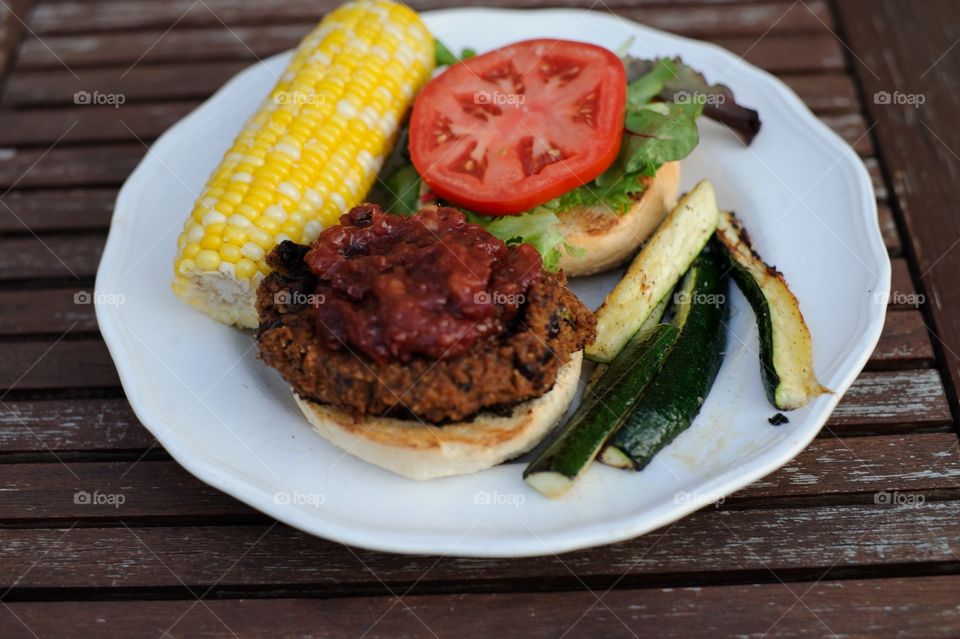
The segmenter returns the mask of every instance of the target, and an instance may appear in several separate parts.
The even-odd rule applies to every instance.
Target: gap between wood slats
[[[563,587],[628,587],[665,581],[698,584],[739,579],[759,580],[837,578],[902,570],[932,569],[955,572],[960,568],[960,501],[933,501],[918,505],[859,505],[794,508],[702,510],[665,528],[628,541],[557,556],[478,560],[447,556],[442,558],[395,555],[357,549],[347,553],[341,544],[317,538],[281,525],[232,526],[0,529],[0,546],[7,550],[0,565],[0,584],[17,584],[17,591],[113,588],[175,588],[218,584],[213,593],[224,593],[236,588],[262,588],[265,584],[347,594],[354,590],[383,592],[383,584],[404,588],[417,583],[416,592],[506,590],[512,587],[548,589]],[[364,566],[375,566],[374,576]]]
[[[895,206],[898,221],[907,240],[907,253],[921,282],[921,290],[930,295],[934,303],[925,309],[929,324],[936,332],[936,349],[941,369],[945,376],[948,399],[956,416],[960,410],[960,371],[956,364],[960,330],[956,302],[957,253],[953,251],[958,233],[956,219],[950,214],[955,197],[952,188],[958,138],[955,124],[956,98],[957,58],[947,55],[956,44],[952,26],[957,7],[949,3],[933,4],[928,11],[916,12],[891,1],[868,3],[847,0],[833,9],[844,21],[842,32],[860,54],[851,64],[865,113],[877,125],[872,134],[879,148],[884,150],[886,178],[896,195]],[[903,95],[926,96],[929,102],[920,118],[914,107],[886,104],[877,98],[880,92],[892,92]],[[872,19],[867,22],[853,18],[863,10],[870,10]],[[924,33],[926,37],[911,43],[910,34]],[[923,127],[916,128],[918,117]]]
[[[960,619],[955,596],[960,587],[960,576],[950,575],[929,577],[802,581],[786,586],[776,583],[674,588],[622,589],[603,594],[602,605],[597,603],[597,594],[587,592],[458,594],[405,596],[401,601],[384,590],[378,596],[319,600],[286,598],[209,600],[198,606],[193,598],[184,601],[40,602],[15,602],[0,613],[11,639],[56,636],[67,626],[75,636],[97,636],[106,628],[134,635],[146,628],[169,629],[174,636],[212,636],[233,632],[256,637],[272,637],[282,619],[284,632],[291,636],[365,636],[371,639],[420,636],[428,630],[439,636],[508,637],[516,633],[518,620],[530,620],[536,625],[525,634],[531,637],[609,638],[646,636],[652,626],[663,639],[713,639],[724,636],[762,636],[772,629],[781,637],[818,636],[827,632],[850,639],[870,639],[889,635],[952,639]],[[804,605],[797,605],[797,594],[802,594]]]

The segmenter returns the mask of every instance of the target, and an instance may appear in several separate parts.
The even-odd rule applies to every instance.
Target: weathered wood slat
[[[222,23],[232,28],[240,26],[291,23],[314,23],[339,4],[339,0],[310,1],[302,0],[280,3],[265,3],[254,0],[210,0],[201,5],[185,0],[174,0],[165,2],[125,2],[119,1],[42,3],[31,17],[32,28],[39,35],[154,28],[164,29],[175,23],[180,27],[218,27]],[[759,35],[769,29],[771,33],[822,32],[825,24],[832,24],[832,16],[825,2],[818,0],[807,2],[808,10],[797,4],[748,4],[725,2],[720,6],[699,6],[707,3],[698,2],[682,7],[662,6],[663,2],[631,2],[616,0],[597,6],[596,10],[610,9],[616,13],[658,28],[689,35]],[[543,5],[537,0],[484,1],[474,0],[457,5],[505,6],[519,8],[534,8]],[[409,4],[419,10],[441,8],[450,4],[433,0],[417,0]],[[580,0],[561,0],[550,3],[555,6],[584,6]],[[640,4],[655,5],[635,10]]]
[[[66,237],[58,235],[48,236],[7,238],[0,240],[0,280],[22,280],[46,278],[81,278],[94,276],[105,240],[101,234]],[[25,303],[31,302],[26,298]]]
[[[0,4],[0,78],[3,78],[13,62],[16,50],[24,32],[23,26],[30,12],[34,0],[9,0]]]
[[[960,223],[956,215],[956,182],[960,173],[960,133],[955,122],[960,100],[957,89],[960,76],[960,58],[954,50],[957,37],[950,26],[956,23],[956,4],[935,2],[923,11],[912,11],[898,2],[855,0],[838,4],[839,15],[843,16],[848,38],[860,61],[852,68],[861,79],[868,113],[876,123],[877,141],[893,184],[918,267],[931,300],[930,314],[942,346],[938,346],[949,375],[947,388],[956,409],[960,392],[960,373],[956,353],[960,351],[960,298],[957,294],[957,274],[960,270],[960,251],[956,249]],[[924,101],[921,110],[916,105],[921,97]]]
[[[780,79],[784,82],[800,96],[812,111],[823,114],[832,113],[853,113],[859,111],[859,103],[854,86],[849,76],[842,73],[816,73],[797,75],[781,75]]]
[[[891,209],[889,205],[882,202],[878,204],[878,213],[881,232],[888,251],[891,255],[898,256],[902,254],[902,240]]]
[[[907,260],[903,258],[893,258],[891,262],[891,289],[888,304],[893,307],[902,309],[919,308],[926,302],[925,298],[917,293],[912,278]]]
[[[74,462],[52,463],[0,464],[0,486],[4,486],[4,498],[0,503],[0,522],[9,525],[40,521],[95,520],[99,521],[172,520],[194,518],[254,517],[255,511],[195,479],[173,461]],[[960,450],[953,432],[836,439],[832,437],[818,439],[781,470],[727,498],[726,505],[743,502],[769,504],[771,499],[817,498],[819,504],[826,497],[846,495],[846,502],[874,503],[876,492],[897,490],[923,494],[928,501],[935,496],[960,498]],[[122,496],[113,500],[83,500],[84,493]],[[764,423],[757,428],[773,428]]]
[[[879,342],[867,365],[868,370],[899,368],[928,368],[934,366],[934,354],[929,334],[923,320],[921,311],[889,311]]]
[[[324,636],[386,638],[411,637],[434,633],[438,636],[507,637],[516,632],[518,620],[533,620],[524,630],[527,637],[611,638],[645,636],[655,626],[657,637],[687,639],[744,636],[808,637],[829,634],[852,639],[873,639],[880,636],[922,636],[931,639],[954,637],[960,615],[955,606],[960,577],[953,576],[758,584],[685,588],[656,588],[608,592],[502,593],[459,595],[412,595],[398,599],[392,596],[325,599],[245,599],[209,600],[200,605],[194,600],[170,601],[13,602],[0,615],[12,639],[55,636],[67,626],[75,636],[97,636],[107,627],[117,634],[138,634],[145,628],[168,629],[173,636],[203,637],[234,633],[250,637],[273,637],[280,624],[288,636]]]
[[[42,105],[73,105],[75,93],[82,91],[124,95],[125,102],[206,98],[230,78],[250,64],[244,61],[218,62],[197,62],[166,65],[137,66],[126,72],[126,67],[95,69],[85,69],[80,77],[74,77],[70,72],[54,70],[41,72],[19,71],[11,76],[8,84],[0,97],[0,105],[7,107],[20,107]]]
[[[856,152],[863,157],[873,156],[874,151],[871,137],[867,133],[867,127],[863,117],[859,112],[841,115],[829,115],[821,118],[829,126],[849,144],[853,147]]]
[[[764,38],[759,41],[755,38],[734,38],[710,39],[714,42],[745,58],[748,62],[772,72],[781,73],[789,73],[839,71],[845,70],[846,65],[841,46],[832,35],[825,33],[820,35],[783,36],[775,38]],[[803,54],[797,55],[800,50]]]
[[[97,327],[91,286],[85,289],[75,288],[0,291],[0,308],[4,308],[4,313],[0,315],[0,335],[42,334],[46,333],[59,334],[69,329],[76,333],[96,331]]]
[[[307,24],[288,25],[241,26],[228,30],[221,27],[170,31],[164,35],[163,30],[68,36],[52,36],[26,40],[21,47],[17,63],[17,70],[44,69],[63,69],[64,64],[75,70],[93,67],[167,63],[179,61],[199,61],[255,60],[295,47],[310,28]],[[837,71],[846,68],[841,47],[827,31],[821,33],[764,37],[760,40],[755,36],[713,37],[709,39],[739,55],[746,55],[747,60],[769,70],[780,72]],[[796,55],[797,50],[803,50],[806,55]]]
[[[117,398],[101,399],[40,400],[34,401],[6,401],[0,408],[0,452],[8,453],[46,451],[97,451],[144,450],[155,444],[154,438],[140,423],[126,399]]]
[[[728,500],[785,497],[817,496],[820,504],[824,496],[853,493],[871,493],[867,500],[873,502],[881,491],[908,491],[922,493],[928,500],[935,494],[952,494],[960,490],[960,450],[955,433],[950,432],[933,434],[914,434],[903,436],[863,437],[840,439],[833,437],[816,439],[792,461],[771,475],[732,495]]]
[[[115,189],[93,189],[81,189],[12,191],[0,200],[0,232],[13,233],[32,231],[38,233],[49,231],[72,230],[104,229],[108,227],[117,193]]]
[[[107,387],[119,387],[119,380],[114,365],[102,340],[94,338],[64,339],[58,342],[54,340],[35,340],[19,342],[0,342],[0,361],[3,365],[0,369],[0,388],[6,391],[14,389],[24,390],[37,389]]]
[[[620,579],[620,588],[668,575],[700,581],[739,572],[767,577],[785,571],[820,577],[826,569],[842,572],[855,568],[893,566],[916,563],[960,565],[960,501],[947,501],[922,504],[829,506],[777,509],[706,509],[661,530],[627,542],[552,557],[494,560],[399,556],[360,550],[346,552],[341,544],[319,539],[283,526],[252,526],[37,529],[0,529],[0,546],[8,550],[0,567],[0,583],[17,585],[17,589],[172,587],[216,585],[212,593],[267,584],[307,587],[344,594],[360,591],[383,594],[383,583],[394,587],[417,584],[417,591],[504,590],[512,579],[537,588],[607,586]]]
[[[952,419],[939,373],[934,369],[874,373],[863,372],[847,392],[830,417],[827,426],[838,434],[857,432],[908,432],[920,428],[951,427]]]
[[[888,198],[887,188],[880,169],[879,164],[876,158],[868,158],[864,160],[864,164],[868,171],[877,200],[884,201]]]
[[[0,149],[0,188],[57,187],[119,185],[123,182],[148,150],[140,142],[131,144],[20,150],[14,149]],[[61,133],[66,134],[72,123],[66,122]]]
[[[59,139],[61,144],[120,142],[152,141],[196,107],[198,102],[177,102],[173,103],[123,105],[118,108],[103,106],[80,105],[64,109],[49,109],[25,111],[0,111],[0,145],[13,147],[31,145],[48,146]],[[73,125],[65,135],[66,126]]]
[[[147,449],[156,441],[140,424],[126,400],[119,398],[97,399],[24,401],[7,401],[4,409],[0,410],[0,453],[32,453],[50,451],[104,452]],[[952,422],[939,374],[934,370],[903,371],[863,373],[853,384],[829,419],[827,426],[836,434],[861,433],[880,434],[913,432],[919,430],[949,429]],[[825,430],[823,436],[833,436]]]

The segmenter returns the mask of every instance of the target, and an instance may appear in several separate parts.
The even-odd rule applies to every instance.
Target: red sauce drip
[[[319,279],[314,300],[317,333],[329,348],[357,350],[377,362],[408,361],[417,354],[432,359],[457,356],[469,350],[479,340],[503,334],[518,313],[531,284],[542,275],[542,262],[537,250],[528,245],[509,247],[476,224],[468,224],[460,211],[450,208],[428,209],[409,217],[385,214],[375,205],[360,205],[341,217],[339,224],[322,231],[305,256],[306,265]]]

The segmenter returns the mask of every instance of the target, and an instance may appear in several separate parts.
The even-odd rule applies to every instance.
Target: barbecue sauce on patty
[[[543,274],[541,258],[531,245],[508,246],[478,225],[467,223],[463,212],[450,208],[425,209],[410,217],[385,214],[378,206],[369,204],[356,207],[340,218],[340,223],[323,231],[311,245],[304,261],[317,280],[315,294],[308,302],[313,306],[316,334],[328,349],[358,351],[380,364],[391,361],[407,362],[417,356],[438,360],[467,353],[478,341],[498,337],[510,329],[510,322],[517,316],[530,288]]]

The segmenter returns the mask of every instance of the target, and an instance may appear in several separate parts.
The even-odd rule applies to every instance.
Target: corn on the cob
[[[252,328],[258,326],[254,304],[256,287],[269,270],[264,258],[274,245],[285,239],[307,244],[341,214],[364,199],[393,143],[402,117],[422,84],[430,77],[434,64],[434,39],[413,10],[388,0],[355,0],[335,9],[303,40],[276,86],[247,124],[208,181],[178,239],[173,288],[178,296],[221,322]]]

